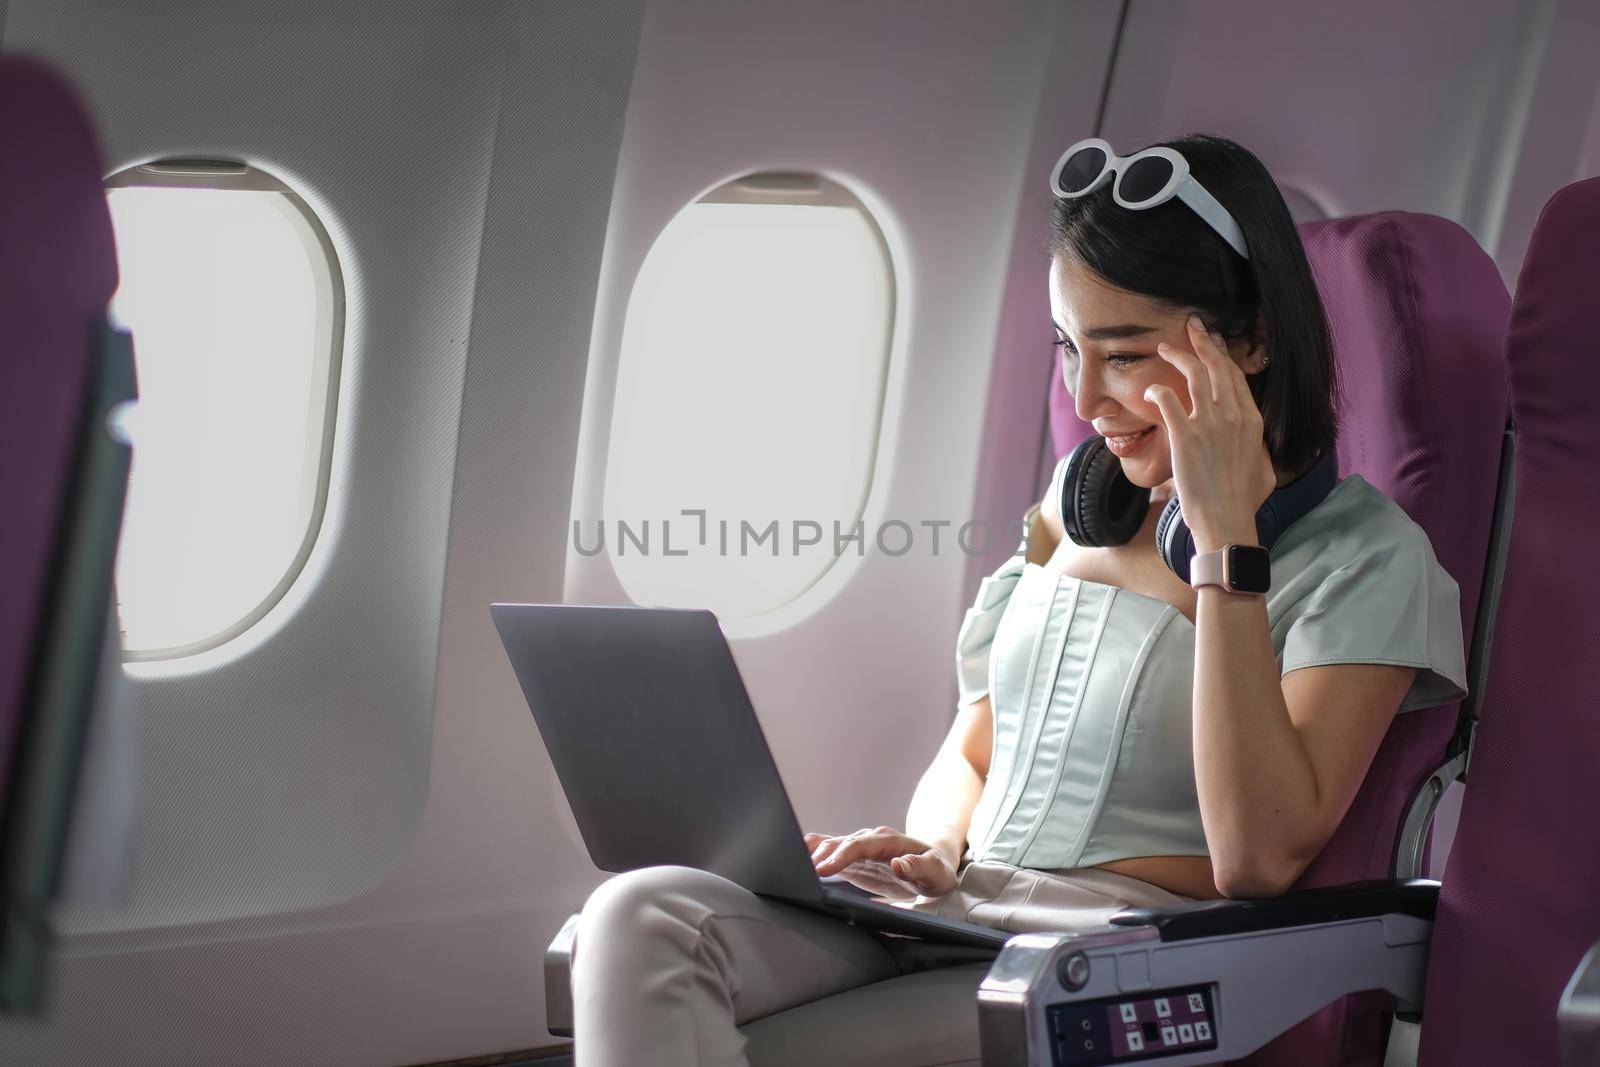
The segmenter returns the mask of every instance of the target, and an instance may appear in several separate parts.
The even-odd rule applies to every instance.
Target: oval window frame
[[[168,158],[130,165],[113,173],[102,183],[107,194],[123,188],[198,188],[225,191],[259,191],[280,194],[292,209],[286,216],[323,255],[310,257],[313,271],[329,296],[317,309],[318,337],[325,339],[313,349],[312,379],[326,382],[318,432],[309,436],[316,438],[311,507],[305,531],[284,573],[260,601],[232,624],[204,638],[170,647],[122,651],[124,663],[174,661],[216,649],[249,631],[278,605],[304,572],[324,524],[331,486],[336,424],[345,358],[347,298],[344,269],[328,230],[312,207],[286,182],[263,168],[238,160],[206,158]],[[138,339],[134,338],[136,360]]]
[[[879,392],[870,452],[865,458],[866,479],[852,521],[859,522],[869,513],[885,442],[884,432],[896,375],[899,340],[905,326],[901,319],[906,281],[885,220],[874,206],[878,201],[856,190],[848,179],[831,172],[774,168],[745,171],[720,181],[673,210],[640,255],[640,269],[665,234],[685,210],[707,204],[809,206],[851,209],[861,217],[879,258],[886,283]],[[731,635],[769,634],[791,627],[823,606],[805,603],[821,587],[836,580],[840,565],[860,564],[844,551],[833,555],[791,598],[755,613],[722,617],[723,628]],[[613,542],[607,541],[601,553],[621,593],[632,603],[640,603],[618,566]],[[640,275],[635,271],[621,315],[625,322],[635,298]],[[619,333],[619,366],[623,357]]]

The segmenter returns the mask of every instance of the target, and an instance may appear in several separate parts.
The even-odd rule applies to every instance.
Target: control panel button
[[[1209,1023],[1203,1020],[1195,1022],[1194,1027],[1196,1036],[1199,1040],[1206,1041],[1210,1040],[1212,1036],[1211,1029]]]
[[[1171,1010],[1168,998],[1157,998],[1155,1001],[1155,1007],[1156,1013],[1159,1018],[1167,1018],[1171,1016]]]
[[[1176,1045],[1178,1042],[1178,1037],[1177,1030],[1171,1026],[1165,1026],[1161,1028],[1161,1034],[1163,1045]]]
[[[1087,984],[1090,974],[1090,966],[1088,958],[1081,952],[1075,952],[1058,964],[1058,976],[1063,986],[1070,991],[1078,991]]]
[[[1178,1025],[1178,1033],[1180,1041],[1184,1043],[1192,1043],[1195,1039],[1195,1031],[1193,1025],[1186,1023]]]
[[[1127,1034],[1128,1047],[1130,1051],[1142,1051],[1144,1048],[1143,1036],[1141,1032],[1137,1031],[1132,1031]]]
[[[1203,997],[1197,993],[1192,993],[1187,995],[1188,1006],[1190,1011],[1196,1013],[1204,1013],[1205,1009]]]
[[[1120,1014],[1122,1021],[1129,1023],[1133,1023],[1137,1021],[1137,1014],[1134,1004],[1130,1003],[1124,1003],[1120,1005]]]

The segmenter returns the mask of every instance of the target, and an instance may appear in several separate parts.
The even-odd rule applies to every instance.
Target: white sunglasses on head
[[[1141,210],[1157,206],[1177,196],[1245,258],[1249,258],[1244,236],[1234,217],[1191,175],[1187,161],[1176,149],[1155,146],[1126,157],[1117,157],[1107,141],[1094,136],[1075,143],[1062,154],[1051,174],[1052,189],[1057,198],[1070,199],[1087,195],[1115,178],[1112,190],[1115,202],[1126,209]]]

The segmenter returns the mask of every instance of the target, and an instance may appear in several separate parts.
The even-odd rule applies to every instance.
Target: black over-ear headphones
[[[1133,484],[1122,471],[1120,461],[1108,448],[1103,437],[1095,433],[1074,448],[1068,459],[1062,483],[1060,507],[1066,532],[1075,544],[1086,547],[1103,547],[1128,543],[1141,527],[1149,506],[1150,490]],[[1275,490],[1255,515],[1259,544],[1268,549],[1287,528],[1321,502],[1339,481],[1337,452],[1329,448],[1312,467],[1287,485]],[[1166,565],[1186,583],[1190,581],[1189,564],[1196,551],[1193,538],[1183,519],[1179,499],[1175,494],[1166,505],[1156,525],[1157,550]]]

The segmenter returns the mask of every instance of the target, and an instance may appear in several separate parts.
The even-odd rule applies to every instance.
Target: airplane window
[[[111,311],[133,334],[140,401],[122,420],[133,447],[128,499],[116,570],[117,591],[128,659],[170,658],[217,646],[263,617],[300,572],[320,524],[327,491],[344,299],[339,269],[325,231],[305,203],[281,182],[256,168],[227,162],[167,161],[128,169],[107,182],[121,280]]]
[[[842,185],[817,175],[768,173],[736,179],[681,210],[660,234],[641,265],[626,311],[604,496],[604,522],[575,529],[578,551],[597,555],[600,542],[630,597],[640,605],[709,608],[725,619],[758,615],[786,604],[812,585],[842,554],[878,551],[874,530],[861,528],[881,427],[895,294],[893,271],[883,235],[862,202]]]

